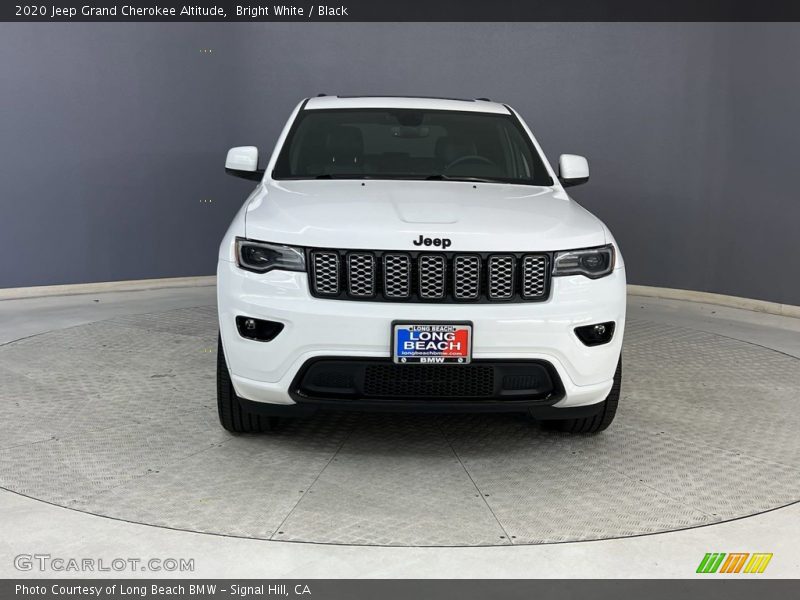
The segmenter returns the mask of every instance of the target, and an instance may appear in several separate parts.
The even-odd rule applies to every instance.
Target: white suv
[[[622,257],[608,227],[570,198],[564,188],[588,180],[588,164],[582,156],[561,155],[557,176],[527,126],[511,107],[486,100],[320,96],[301,101],[286,124],[265,170],[259,167],[256,147],[236,147],[227,152],[226,172],[260,182],[234,219],[221,243],[217,275],[220,336],[217,373],[219,417],[229,431],[250,432],[270,429],[275,417],[311,414],[319,408],[374,410],[480,411],[521,411],[552,427],[577,433],[603,431],[614,419],[620,392],[622,343],[626,306],[626,280]]]

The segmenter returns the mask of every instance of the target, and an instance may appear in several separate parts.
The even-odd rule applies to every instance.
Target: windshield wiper
[[[374,179],[397,180],[434,180],[464,182],[506,183],[510,183],[509,181],[498,178],[492,178],[469,176],[450,176],[443,174],[433,174],[426,176],[398,175],[370,175],[362,174],[358,175],[338,174],[321,174],[314,176],[314,179]]]
[[[377,177],[373,175],[359,174],[321,174],[314,176],[314,179],[350,179],[354,180],[361,179],[376,179]]]
[[[470,182],[504,183],[509,183],[501,179],[469,176],[461,176],[455,177],[442,174],[433,174],[425,177],[425,180],[461,181]]]

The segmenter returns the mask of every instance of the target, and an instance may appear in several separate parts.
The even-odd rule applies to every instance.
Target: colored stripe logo
[[[740,573],[753,574],[759,574],[764,572],[773,556],[773,553],[706,553],[695,571],[698,573],[708,574],[715,573],[736,574]]]

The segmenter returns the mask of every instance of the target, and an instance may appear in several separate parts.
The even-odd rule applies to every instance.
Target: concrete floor
[[[771,552],[775,555],[764,577],[795,577],[800,576],[800,508],[798,504],[743,519],[683,531],[623,539],[503,548],[396,548],[337,546],[255,540],[183,532],[113,520],[65,509],[0,490],[0,577],[20,576],[11,563],[14,555],[40,553],[76,558],[165,557],[195,558],[196,571],[186,575],[204,577],[323,577],[691,577],[705,552]],[[119,316],[213,304],[213,288],[148,291],[0,301],[0,344],[44,332]],[[629,302],[629,317],[717,334],[773,349],[800,358],[800,320],[707,305],[632,297]]]

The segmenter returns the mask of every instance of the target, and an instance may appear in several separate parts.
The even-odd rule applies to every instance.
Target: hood
[[[439,181],[368,180],[267,181],[254,196],[247,208],[245,222],[246,236],[251,239],[301,246],[358,249],[411,250],[441,250],[443,241],[448,239],[447,250],[454,251],[550,251],[602,245],[606,241],[601,221],[571,200],[563,191],[545,187],[482,183]],[[425,237],[433,242],[425,246]]]

